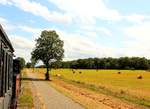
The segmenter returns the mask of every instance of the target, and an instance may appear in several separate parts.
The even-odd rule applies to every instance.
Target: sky
[[[55,30],[60,37],[64,42],[65,55],[64,60],[72,60],[80,58],[99,57],[119,57],[128,56],[130,57],[134,56],[150,58],[150,11],[149,3],[150,5],[150,0],[0,0],[0,23],[3,27],[12,43],[15,49],[15,55],[21,57],[25,57],[26,61],[30,61],[31,53],[35,46],[35,39],[39,38],[42,30]]]

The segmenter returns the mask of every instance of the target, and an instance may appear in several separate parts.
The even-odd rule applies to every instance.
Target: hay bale
[[[118,72],[118,74],[121,74],[121,72]]]
[[[80,74],[82,74],[81,70],[79,73]]]
[[[73,70],[75,69],[72,69],[73,74],[77,73]]]
[[[125,94],[126,92],[124,90],[120,90],[120,94]]]
[[[142,79],[143,78],[142,75],[138,75],[137,78],[138,79]]]
[[[56,74],[57,77],[61,77],[61,74]]]

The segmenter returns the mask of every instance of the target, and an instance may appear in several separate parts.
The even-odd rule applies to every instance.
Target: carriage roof
[[[14,51],[14,49],[8,37],[3,28],[1,24],[0,25],[0,34],[2,34],[2,39],[4,39],[4,40],[9,47],[12,51],[13,53]]]

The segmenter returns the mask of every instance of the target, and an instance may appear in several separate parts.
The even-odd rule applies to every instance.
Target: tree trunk
[[[34,74],[34,68],[33,66],[32,71]]]
[[[46,65],[47,69],[47,71],[45,75],[45,80],[50,80],[49,75],[49,65]]]

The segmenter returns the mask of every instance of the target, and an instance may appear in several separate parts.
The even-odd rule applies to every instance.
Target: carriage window
[[[11,55],[9,53],[8,60],[8,89],[10,89],[11,85],[11,78],[12,72],[11,59]]]
[[[0,90],[1,88],[0,92],[0,96],[3,96],[4,94],[4,64],[5,66],[4,62],[5,58],[4,60],[5,56],[5,53],[3,49],[1,49],[2,54],[1,52],[2,55],[0,56],[2,57],[1,60],[1,85]]]
[[[9,76],[9,87],[12,87],[12,83],[13,75],[13,61],[12,56],[10,56],[10,60],[9,61],[10,64],[9,69],[10,67]]]
[[[4,90],[5,88],[5,92],[6,94],[8,87],[7,89],[8,79],[8,53],[6,53],[6,58],[5,63],[6,61],[5,66],[6,64],[5,69],[5,85]]]
[[[2,59],[1,46],[1,39],[0,41],[0,98],[2,96],[1,92],[2,88],[1,90],[2,80]]]
[[[7,90],[9,90],[9,79],[10,73],[9,75],[10,67],[9,61],[10,55],[8,53],[8,57],[7,62],[8,63],[7,68]]]

